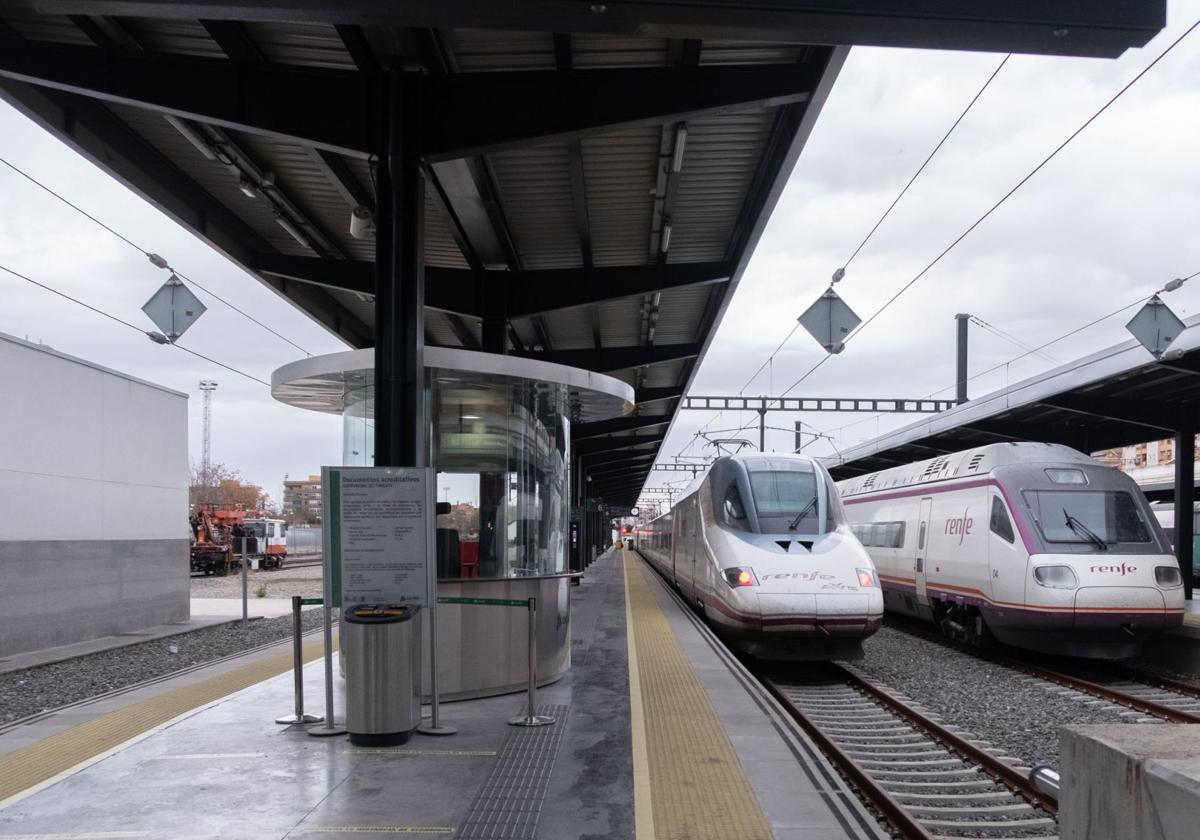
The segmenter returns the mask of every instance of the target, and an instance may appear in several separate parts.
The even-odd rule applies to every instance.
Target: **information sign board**
[[[436,508],[434,470],[426,468],[358,467],[322,467],[322,483],[326,561],[325,570],[332,577],[334,606],[384,603],[429,606],[435,602],[436,564],[433,556]]]

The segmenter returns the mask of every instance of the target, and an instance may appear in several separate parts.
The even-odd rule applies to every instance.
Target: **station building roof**
[[[1140,343],[1132,339],[959,405],[842,452],[840,456],[822,459],[835,478],[839,480],[992,443],[1015,441],[1033,441],[1064,444],[1086,453],[1165,438],[1175,434],[1181,411],[1196,412],[1200,396],[1200,315],[1185,319],[1186,326],[1162,359],[1156,359]]]
[[[1165,25],[1165,0],[1133,4],[1038,0],[962,4],[948,0],[781,0],[752,4],[723,0],[575,2],[571,0],[427,0],[399,3],[376,0],[142,1],[0,0],[0,95],[357,349],[374,345],[374,243],[350,235],[350,212],[376,205],[371,139],[377,79],[394,55],[425,75],[425,176],[426,343],[479,350],[484,302],[502,298],[509,352],[610,374],[635,387],[639,407],[632,416],[574,427],[573,437],[598,494],[619,507],[633,503],[851,44],[1108,56],[1145,43]]]

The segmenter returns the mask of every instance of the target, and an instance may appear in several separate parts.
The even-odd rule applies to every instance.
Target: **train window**
[[[926,535],[926,523],[922,521],[919,528],[918,541],[918,549],[922,551],[925,547]]]
[[[1099,549],[1102,545],[1127,542],[1140,543],[1151,542],[1151,537],[1130,493],[1123,491],[1095,491],[1029,490],[1024,495],[1046,539],[1051,542],[1093,544]]]
[[[738,489],[734,486],[727,492],[723,506],[723,516],[726,524],[733,528],[744,531],[748,529],[747,516]]]
[[[1003,503],[998,496],[993,496],[992,501],[990,519],[990,525],[991,531],[1009,543],[1014,543],[1015,537],[1011,521],[1004,507]]]

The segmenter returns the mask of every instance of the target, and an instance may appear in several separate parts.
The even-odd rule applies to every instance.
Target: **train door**
[[[680,507],[681,516],[679,550],[676,556],[675,576],[677,585],[689,596],[694,596],[694,570],[695,548],[694,544],[695,522],[696,515],[692,508],[691,499],[683,503]]]
[[[927,558],[930,539],[930,518],[933,501],[931,497],[926,497],[921,500],[918,522],[917,549],[914,564],[914,574],[917,603],[922,606],[928,606],[928,600],[926,584],[926,576]]]

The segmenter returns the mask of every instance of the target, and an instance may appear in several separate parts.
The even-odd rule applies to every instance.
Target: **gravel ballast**
[[[243,632],[239,621],[213,626],[36,667],[0,674],[0,725],[43,711],[87,699],[153,678],[218,659],[275,641],[291,638],[294,619],[289,615],[278,618],[252,621]],[[307,631],[320,627],[322,610],[315,609],[302,612],[303,628]]]
[[[962,728],[1004,750],[1031,766],[1038,764],[1058,765],[1058,727],[1070,724],[1132,723],[1141,716],[1025,676],[1013,670],[885,626],[864,643],[865,657],[851,663],[872,678],[908,696],[942,718],[945,724]]]
[[[290,569],[286,564],[283,569],[271,570],[248,571],[248,591],[250,600],[256,598],[256,592],[261,588],[265,590],[264,598],[289,598],[294,596],[311,597],[322,597],[322,566],[318,565]],[[191,578],[191,597],[196,598],[241,598],[242,585],[240,571],[235,571],[226,576],[199,576]]]

